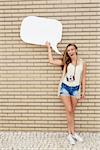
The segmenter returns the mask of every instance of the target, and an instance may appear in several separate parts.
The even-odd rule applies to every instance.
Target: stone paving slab
[[[100,133],[80,133],[80,137],[81,135],[84,139],[84,142],[82,143],[78,142],[77,141],[75,145],[70,145],[67,140],[67,133],[61,132],[53,132],[55,133],[47,132],[0,132],[0,150],[100,150]]]

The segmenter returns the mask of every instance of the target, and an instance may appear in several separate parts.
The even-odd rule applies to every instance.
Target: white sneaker
[[[72,137],[76,140],[80,142],[83,142],[83,140],[77,133],[73,133],[75,134],[72,134]]]
[[[67,138],[70,143],[70,144],[74,145],[75,143],[75,141],[73,137],[72,138],[72,134],[69,134],[67,137]]]

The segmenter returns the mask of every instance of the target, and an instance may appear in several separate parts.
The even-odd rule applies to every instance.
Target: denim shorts
[[[79,91],[80,85],[76,86],[69,86],[63,83],[62,82],[60,89],[60,95],[63,96],[73,96],[77,97],[79,95]]]

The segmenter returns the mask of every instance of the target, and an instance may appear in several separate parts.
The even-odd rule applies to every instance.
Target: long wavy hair
[[[66,47],[64,51],[62,61],[63,61],[63,65],[62,69],[63,69],[65,62],[67,65],[67,67],[70,62],[71,64],[71,59],[68,54],[68,51],[67,50],[69,46],[74,46],[76,50],[78,49],[76,45],[73,43],[69,43]],[[77,55],[77,52],[76,53]]]

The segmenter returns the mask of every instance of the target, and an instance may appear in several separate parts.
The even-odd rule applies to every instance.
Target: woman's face
[[[76,48],[72,45],[67,48],[67,52],[70,58],[74,58],[72,57],[76,56],[76,52],[77,52]]]

